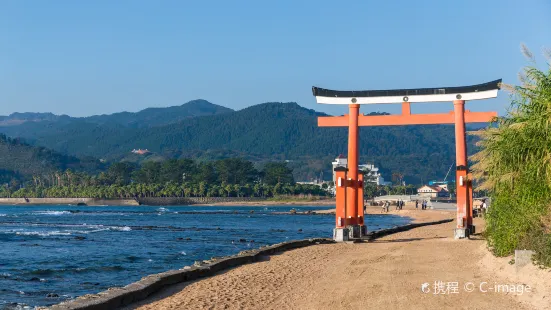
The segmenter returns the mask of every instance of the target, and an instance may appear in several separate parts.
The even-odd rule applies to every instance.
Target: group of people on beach
[[[402,210],[404,205],[405,205],[405,202],[402,200],[400,199],[397,201],[396,210]]]
[[[487,199],[482,199],[481,204],[477,207],[479,208],[474,208],[474,216],[476,217],[480,217],[487,213],[488,208],[488,204],[486,200]]]
[[[391,202],[387,200],[383,202],[381,202],[382,212],[389,212],[391,203]],[[396,202],[396,209],[394,210],[402,210],[405,205],[405,201],[401,200],[403,199],[398,199]],[[429,208],[429,203],[426,199],[421,202],[421,210],[425,210]],[[419,201],[415,199],[415,208],[418,209],[419,207]]]
[[[421,210],[426,210],[428,205],[428,202],[426,200],[422,200],[424,201],[421,204]],[[415,200],[415,209],[419,209],[419,200]]]
[[[387,200],[382,203],[382,212],[389,212],[390,206],[391,205],[390,201]],[[396,209],[394,210],[402,210],[405,204],[405,203],[403,200],[399,199],[396,203]]]
[[[421,204],[421,208],[422,210],[426,210],[428,205],[428,202],[425,200],[423,200]],[[419,202],[417,199],[415,202],[415,207],[417,210],[419,206]]]
[[[382,212],[389,212],[390,204],[390,202],[389,201],[385,201],[382,205]]]

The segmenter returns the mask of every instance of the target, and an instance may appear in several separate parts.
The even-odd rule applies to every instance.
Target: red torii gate
[[[497,112],[472,112],[465,109],[465,100],[477,100],[497,97],[497,93],[500,88],[501,79],[486,83],[460,87],[426,88],[414,89],[355,91],[338,91],[312,87],[313,93],[318,103],[349,105],[349,115],[340,116],[318,117],[318,127],[349,127],[348,156],[348,168],[340,167],[335,168],[337,178],[336,189],[336,227],[334,231],[334,239],[338,241],[360,238],[367,232],[367,228],[364,224],[363,203],[363,174],[358,172],[358,136],[360,126],[371,126],[429,124],[455,124],[456,154],[457,221],[457,226],[454,233],[455,239],[468,237],[474,230],[472,223],[472,184],[468,175],[465,123],[489,122],[492,118],[497,116]],[[387,115],[367,116],[359,114],[360,104],[376,104],[379,103],[402,103],[402,115]],[[411,114],[410,103],[421,102],[442,102],[453,101],[454,111],[449,113],[433,114]]]

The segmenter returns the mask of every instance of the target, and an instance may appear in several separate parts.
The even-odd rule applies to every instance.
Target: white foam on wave
[[[156,210],[160,212],[165,212],[169,211],[169,209],[162,207],[161,207]]]
[[[72,213],[68,211],[52,211],[46,210],[48,211],[38,211],[32,212],[36,214],[47,215],[56,215],[54,216],[63,215],[67,215]]]
[[[8,215],[6,214],[1,214],[0,212],[0,217],[4,217]]]
[[[130,227],[126,226],[122,227],[110,227],[111,230],[120,231],[131,231],[132,229]]]
[[[90,231],[82,230],[73,230],[69,231],[72,233],[83,234],[88,234],[98,232],[111,230],[108,228],[101,228],[103,229],[88,230]]]
[[[71,235],[71,232],[63,231],[55,231],[47,232],[29,231],[18,231],[20,232],[15,232],[16,235],[33,236],[41,236],[45,237],[46,236],[65,235]]]

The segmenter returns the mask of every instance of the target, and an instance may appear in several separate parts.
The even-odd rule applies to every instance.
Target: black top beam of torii
[[[335,104],[365,104],[388,103],[415,102],[438,102],[458,100],[477,100],[497,97],[497,92],[501,86],[502,79],[498,79],[490,82],[467,86],[426,88],[408,89],[380,90],[344,91],[332,90],[316,87],[312,87],[313,95],[315,96],[318,103]]]

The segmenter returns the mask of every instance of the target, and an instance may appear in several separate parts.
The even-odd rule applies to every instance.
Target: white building
[[[336,185],[336,174],[334,170],[335,168],[340,167],[347,167],[347,158],[343,156],[345,155],[340,154],[335,160],[336,161],[332,162],[333,172],[333,181]]]
[[[359,170],[368,172],[364,176],[364,182],[369,182],[374,183],[378,185],[390,185],[392,182],[386,182],[380,173],[378,168],[373,165],[375,164],[363,164],[358,166]],[[336,174],[334,170],[337,167],[347,167],[347,158],[340,154],[335,160],[332,164],[333,168],[333,182],[336,183]]]
[[[425,185],[417,190],[419,196],[430,197],[436,198],[437,197],[449,197],[449,192],[445,189],[439,186],[431,186]]]
[[[368,172],[364,174],[364,182],[369,182],[374,183],[378,185],[391,185],[391,182],[386,182],[379,171],[379,169],[372,164],[362,164],[364,165],[359,165],[359,170]]]

